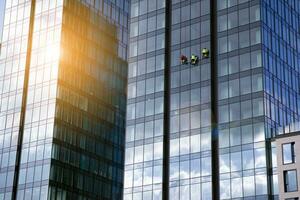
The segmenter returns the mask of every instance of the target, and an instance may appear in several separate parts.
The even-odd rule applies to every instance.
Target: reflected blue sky
[[[4,18],[4,12],[5,0],[0,0],[0,40],[2,37],[3,24]]]

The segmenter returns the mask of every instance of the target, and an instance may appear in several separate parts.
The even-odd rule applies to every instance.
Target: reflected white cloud
[[[230,190],[231,192],[230,185],[231,187],[230,183],[230,180],[223,180],[221,181],[220,182],[220,199],[229,199],[230,197]]]
[[[247,196],[251,196],[255,195],[255,189],[254,176],[250,176],[246,177],[243,177],[243,188],[245,198]]]

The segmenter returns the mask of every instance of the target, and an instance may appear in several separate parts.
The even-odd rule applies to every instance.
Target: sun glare
[[[49,61],[56,61],[60,59],[61,53],[60,44],[54,44],[52,45],[48,45],[45,52],[46,60]]]

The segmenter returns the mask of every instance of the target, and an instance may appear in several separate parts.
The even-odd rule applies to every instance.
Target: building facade
[[[284,199],[295,200],[299,199],[300,195],[300,188],[299,190],[300,182],[300,165],[297,159],[300,155],[300,151],[299,147],[300,141],[300,133],[297,132],[281,135],[280,135],[275,138],[276,142],[277,154],[277,162],[279,186],[279,199]]]
[[[126,99],[127,65],[126,59],[127,47],[128,1],[84,0],[31,0],[13,1],[7,0],[5,6],[2,45],[0,60],[0,92],[1,96],[0,131],[0,199],[122,199]]]
[[[299,129],[300,99],[299,83],[300,61],[300,37],[299,20],[300,8],[299,1],[239,0],[156,0],[131,0],[129,50],[128,89],[126,137],[124,200],[146,199],[205,199],[279,199],[279,182],[276,144],[273,138]],[[208,58],[201,53],[203,49],[208,49]],[[199,58],[195,64],[191,59],[193,54]]]

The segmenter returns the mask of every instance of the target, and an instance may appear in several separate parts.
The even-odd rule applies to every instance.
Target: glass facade
[[[299,28],[300,6],[299,1],[279,1],[275,2],[262,0],[261,5],[261,24],[262,22],[261,33],[263,46],[262,47],[262,60],[264,69],[263,73],[264,81],[264,109],[266,138],[272,138],[278,135],[296,131],[300,128],[299,120],[300,108],[300,92],[299,88],[300,58],[300,33]],[[274,195],[278,194],[277,188],[278,176],[276,171],[277,169],[277,165],[273,165],[272,175],[273,181],[273,187]],[[274,156],[271,157],[275,160]]]
[[[127,112],[124,199],[161,199],[162,195],[156,196],[157,191],[161,191],[161,183],[163,172],[169,174],[168,187],[170,199],[212,199],[213,172],[211,166],[215,163],[211,153],[213,148],[219,148],[219,183],[220,199],[267,199],[272,197],[278,200],[278,179],[276,171],[277,166],[275,145],[272,141],[274,136],[299,129],[299,75],[300,57],[299,1],[239,0],[190,0],[186,1],[178,0],[166,1],[166,5],[170,4],[170,9],[159,6],[161,1],[143,0],[132,0],[131,8],[129,50],[128,93]],[[218,147],[212,146],[212,107],[216,102],[218,107]],[[204,59],[201,53],[204,48],[216,53],[216,66],[211,65],[211,59]],[[218,91],[212,90],[212,67],[217,68],[216,78]],[[195,65],[189,63],[192,54],[199,56],[199,62]],[[155,155],[156,150],[163,154],[167,147],[169,151],[169,158],[160,157],[164,154]],[[188,64],[182,64],[179,59],[183,55],[188,58]],[[169,166],[162,169],[159,167],[165,158]],[[217,3],[217,8],[211,13],[211,2]],[[170,82],[164,76],[167,67],[171,71],[168,75]],[[165,136],[169,137],[169,144],[165,145],[162,140]],[[157,121],[168,128],[157,129]],[[169,84],[157,91],[157,84]],[[216,39],[216,46],[211,47],[211,38]],[[213,15],[217,16],[216,24],[211,24]],[[210,30],[211,26],[215,26],[217,34]],[[169,46],[160,46],[162,40]],[[167,29],[171,31],[171,36],[167,35]],[[169,110],[168,114],[162,112]],[[163,118],[167,115],[168,119]]]
[[[211,68],[210,59],[202,59],[201,50],[205,48],[210,49],[210,0],[194,1],[178,1],[172,1],[171,10],[172,14],[171,43],[170,47],[171,55],[170,76],[171,80],[170,91],[170,128],[169,183],[169,196],[173,199],[212,199],[211,184],[212,179],[211,174],[211,101],[210,93],[211,89]],[[178,61],[181,55],[186,55],[190,61],[192,54],[197,55],[201,60],[195,65],[190,63],[183,65]]]
[[[266,155],[264,112],[264,103],[262,53],[261,48],[262,44],[261,33],[261,14],[260,10],[261,6],[259,1],[220,1],[218,3],[218,83],[219,129],[219,149],[220,154],[219,158],[220,188],[220,199],[229,199],[245,197],[255,197],[264,199],[268,198],[267,172]]]
[[[126,59],[127,51],[128,1],[103,1],[39,0],[23,1],[7,1],[5,7],[2,44],[0,59],[0,110],[0,199],[74,199],[121,199],[123,184],[123,174],[126,98],[127,66]]]
[[[125,174],[124,185],[124,199],[162,199],[163,147],[163,126],[164,94],[164,76],[165,24],[165,0],[153,0],[149,1],[145,0],[143,1],[131,1],[130,45],[128,77],[129,75],[128,86],[127,119],[126,142]]]
[[[24,85],[25,69],[27,44],[29,33],[29,22],[30,18],[31,2],[27,1],[20,3],[9,1],[6,2],[4,21],[1,52],[0,59],[0,76],[1,100],[0,123],[0,145],[1,153],[0,192],[0,199],[11,199],[16,162],[18,138],[18,134],[20,130],[20,118]]]
[[[262,1],[262,23],[263,53],[263,57],[265,94],[265,113],[267,125],[267,136],[272,137],[277,134],[292,132],[299,130],[300,98],[299,86],[300,60],[299,52],[300,52],[299,22],[300,8],[299,1],[280,1],[276,2],[266,1]]]

